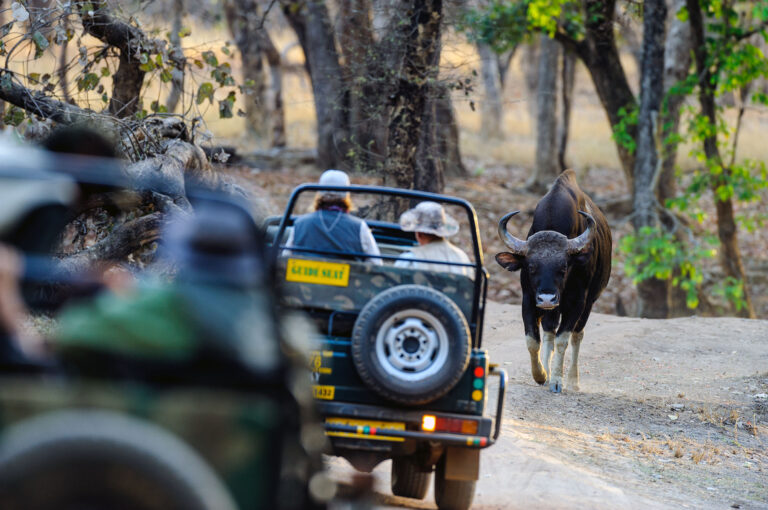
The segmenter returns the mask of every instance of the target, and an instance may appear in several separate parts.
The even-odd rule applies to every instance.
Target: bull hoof
[[[550,391],[553,393],[561,393],[562,389],[562,383],[560,382],[552,382],[550,385]]]

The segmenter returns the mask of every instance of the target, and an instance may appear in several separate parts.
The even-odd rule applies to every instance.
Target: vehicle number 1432
[[[314,398],[318,399],[327,400],[334,400],[335,388],[334,386],[320,385],[313,385],[313,394]]]

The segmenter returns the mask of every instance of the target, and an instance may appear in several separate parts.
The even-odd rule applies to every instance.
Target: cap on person
[[[342,170],[332,169],[327,169],[321,176],[318,182],[318,184],[326,186],[350,186],[350,180],[348,174]],[[329,198],[338,198],[342,199],[350,197],[348,192],[334,191],[324,191],[321,193]]]
[[[425,201],[420,203],[414,208],[403,213],[400,218],[400,226],[403,231],[425,233],[432,234],[442,238],[452,236],[458,233],[459,229],[458,222],[445,212],[444,208],[440,204],[430,201]]]

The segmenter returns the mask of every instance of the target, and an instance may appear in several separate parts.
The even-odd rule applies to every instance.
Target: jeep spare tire
[[[364,383],[379,395],[398,403],[410,405],[421,405],[432,401],[444,395],[454,387],[465,371],[470,358],[470,333],[465,317],[456,304],[444,294],[428,287],[417,285],[403,285],[391,288],[379,294],[365,305],[355,323],[352,335],[351,349],[355,366]]]

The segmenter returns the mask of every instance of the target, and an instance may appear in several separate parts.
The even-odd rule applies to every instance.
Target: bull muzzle
[[[536,305],[539,309],[550,310],[556,308],[559,304],[559,295],[556,293],[538,293],[536,297]]]

